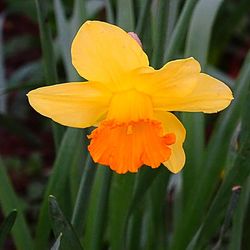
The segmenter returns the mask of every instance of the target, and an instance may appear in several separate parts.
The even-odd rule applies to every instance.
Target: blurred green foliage
[[[0,228],[0,245],[20,250],[71,249],[154,250],[249,249],[250,229],[248,222],[250,211],[249,195],[250,191],[250,154],[249,145],[250,141],[249,114],[250,75],[249,32],[250,19],[249,14],[250,6],[248,0],[228,1],[216,0],[54,0],[4,0],[0,15],[0,136],[1,140],[0,179],[1,186],[0,193],[1,212],[6,218]],[[159,68],[168,60],[192,56],[200,61],[204,71],[226,82],[233,90],[235,99],[228,109],[218,114],[208,116],[201,114],[179,114],[189,134],[185,145],[187,160],[186,166],[180,174],[172,176],[164,166],[154,170],[142,166],[138,174],[117,175],[106,168],[94,164],[88,155],[86,134],[90,131],[61,127],[34,113],[28,105],[25,94],[31,89],[36,87],[59,82],[76,81],[81,79],[71,64],[70,47],[74,36],[81,24],[88,19],[104,20],[118,25],[128,31],[136,31],[140,38],[153,66]],[[231,189],[240,184],[242,192],[236,191]],[[11,232],[11,240],[6,236]],[[18,212],[11,212],[15,208]],[[54,237],[50,237],[53,230]]]

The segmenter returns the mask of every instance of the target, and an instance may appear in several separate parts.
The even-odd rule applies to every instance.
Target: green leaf
[[[207,61],[207,57],[212,29],[215,19],[217,13],[223,1],[224,0],[213,0],[208,3],[208,2],[204,0],[200,0],[196,6],[193,13],[191,20],[190,25],[188,32],[185,51],[185,57],[192,56],[199,61],[204,71]],[[186,192],[192,188],[194,180],[198,179],[199,174],[202,170],[201,165],[202,167],[203,156],[205,141],[205,119],[203,114],[182,113],[182,120],[187,131],[187,138],[185,142],[185,149],[187,157],[186,167],[184,170],[183,190],[185,190],[185,194],[184,207],[190,199],[190,195]],[[199,34],[199,39],[197,39],[197,34]],[[202,42],[199,42],[201,38]]]
[[[131,199],[133,194],[133,189],[136,175],[134,174],[128,173],[125,175],[114,174],[112,182],[110,198],[110,202],[109,211],[110,214],[109,229],[111,237],[110,239],[111,249],[123,249],[124,245],[124,241],[127,241],[124,237],[125,228],[127,223],[128,210],[130,206]]]
[[[23,214],[23,210],[21,206],[20,205],[19,198],[17,197],[13,188],[10,180],[6,172],[5,167],[3,164],[2,160],[0,158],[0,182],[3,188],[0,188],[0,201],[2,210],[5,215],[9,214],[10,210],[17,209],[18,211],[18,215],[15,224],[13,228],[12,233],[16,247],[21,250],[33,249],[32,243],[32,239],[27,225]]]
[[[175,28],[175,26],[177,22],[179,14],[181,2],[181,0],[169,0],[168,12],[169,12],[168,16],[167,25],[167,30],[165,46],[164,48],[165,48],[164,52],[166,52],[167,49],[172,35]],[[165,60],[165,57],[164,58]]]
[[[208,240],[212,233],[218,226],[220,222],[216,218],[224,211],[230,196],[230,190],[235,184],[240,185],[244,185],[250,174],[250,170],[248,166],[250,157],[250,125],[249,121],[250,113],[250,105],[249,101],[250,95],[250,81],[249,83],[250,71],[249,63],[250,61],[250,51],[242,68],[239,81],[236,86],[238,87],[235,93],[235,101],[228,110],[222,120],[220,128],[215,135],[214,140],[217,139],[219,143],[216,145],[218,152],[212,160],[215,161],[213,165],[209,165],[218,168],[217,162],[220,162],[221,153],[227,154],[224,152],[219,150],[224,150],[228,148],[230,137],[238,121],[240,115],[243,113],[242,126],[242,137],[241,146],[233,167],[228,172],[209,210],[201,229],[199,231],[196,241],[201,245]],[[210,176],[213,172],[210,171],[208,182],[211,177]],[[227,146],[223,148],[222,143]],[[208,183],[204,184],[213,186]]]
[[[113,24],[115,23],[114,12],[112,4],[112,0],[105,0],[106,9],[107,15],[107,20],[108,22]]]
[[[239,186],[237,186],[232,188],[232,193],[231,197],[225,217],[224,222],[221,227],[219,235],[219,238],[216,244],[213,249],[214,250],[218,250],[222,248],[222,243],[227,232],[230,226],[232,220],[233,214],[237,206],[241,191],[241,187]]]
[[[54,234],[56,238],[60,236],[60,234],[62,234],[60,244],[60,248],[63,250],[73,249],[76,250],[83,250],[83,249],[77,236],[72,226],[68,220],[66,219],[57,202],[55,197],[51,195],[49,197],[49,213],[51,221]]]
[[[179,249],[178,247],[183,248],[197,228],[205,209],[208,204],[209,200],[218,180],[221,171],[224,165],[226,160],[231,138],[240,118],[248,92],[250,73],[250,69],[249,65],[250,59],[250,53],[248,53],[236,84],[236,88],[234,92],[234,101],[220,117],[209,142],[206,154],[206,158],[202,167],[202,174],[199,178],[199,182],[191,188],[195,194],[189,203],[189,206],[185,210],[182,217],[180,218],[181,224],[179,224],[174,238],[174,249]],[[246,162],[239,164],[242,167],[240,172],[238,168],[232,168],[226,179],[226,181],[216,198],[219,202],[214,201],[215,211],[221,211],[221,207],[226,205],[229,197],[224,194],[229,191],[235,180],[247,178],[248,172],[248,167],[243,167]],[[216,212],[211,212],[211,218],[215,217]],[[245,146],[246,151],[242,154],[247,154],[247,149]],[[212,224],[210,219],[210,224]]]
[[[32,87],[37,87],[38,83],[37,82],[42,79],[42,65],[41,60],[37,60],[26,64],[20,67],[12,73],[9,79],[9,85],[7,89],[13,89],[18,88],[22,89],[23,85],[27,90],[29,85],[30,89]],[[27,81],[28,78],[28,83]]]
[[[56,24],[58,35],[58,39],[59,47],[63,61],[65,70],[66,70],[67,79],[68,81],[79,80],[79,77],[75,69],[72,64],[71,57],[71,43],[73,39],[72,28],[73,30],[73,28],[67,20],[66,18],[61,0],[55,0],[53,1],[54,5],[54,10],[55,14]]]
[[[79,235],[79,236],[82,235],[83,229],[85,225],[86,217],[86,212],[89,204],[89,200],[97,168],[97,166],[93,161],[90,155],[88,154],[82,174],[81,180],[76,200],[74,207],[72,219],[72,224]]]
[[[152,245],[153,243],[152,249],[163,249],[166,247],[167,239],[168,233],[167,235],[168,222],[166,222],[167,215],[166,208],[167,208],[166,203],[166,192],[168,184],[170,174],[168,169],[166,167],[162,167],[161,172],[158,176],[158,177],[152,184],[149,190],[149,196],[148,205],[150,208],[151,212],[150,217],[151,215],[151,224],[152,230],[151,234],[153,234],[152,236],[148,235],[145,236],[148,237],[152,237],[153,239]]]
[[[81,155],[75,153],[77,149],[75,148],[81,146],[82,135],[82,131],[79,129],[68,128],[64,136],[57,155],[56,160],[54,164],[51,176],[45,192],[44,199],[41,206],[36,232],[36,239],[35,244],[36,250],[42,250],[46,248],[49,235],[50,231],[50,226],[47,219],[48,217],[48,208],[47,197],[51,194],[57,196],[63,206],[64,210],[70,210],[72,204],[69,203],[70,197],[67,197],[67,190],[66,190],[68,186],[70,169],[76,165],[78,165],[81,158]]]
[[[204,0],[200,0],[196,6],[193,13],[189,29],[187,36],[186,49],[186,56],[192,56],[196,58],[204,68],[207,62],[207,58],[212,30],[215,19],[220,7],[224,0],[209,0],[211,1]],[[197,38],[197,34],[200,36]]]
[[[52,247],[51,250],[59,250],[60,248],[61,241],[62,233],[60,233],[57,239],[56,240],[56,241]]]
[[[196,180],[199,180],[199,177],[202,171],[202,164],[204,155],[205,143],[205,118],[203,113],[183,113],[181,117],[187,132],[187,138],[184,145],[186,154],[187,155],[186,166],[183,172],[183,189],[185,193],[183,196],[183,206],[186,206],[192,196],[192,188]],[[211,1],[208,5],[208,1],[200,0],[196,5],[193,13],[188,31],[185,52],[185,57],[193,57],[199,61],[204,72],[207,62],[207,57],[212,29],[216,15],[223,0],[217,1]],[[199,34],[199,39],[197,39],[197,34]],[[202,39],[202,43],[198,42]]]
[[[239,249],[243,249],[241,245],[242,238],[244,229],[243,227],[245,218],[246,217],[247,207],[249,201],[250,195],[250,179],[249,176],[245,184],[242,189],[242,193],[239,202],[239,204],[234,217],[233,220],[233,225],[231,233],[229,248],[227,249],[232,250]]]
[[[50,23],[48,17],[49,13],[48,12],[48,3],[45,1],[40,0],[36,0],[37,13],[38,17],[40,33],[40,37],[41,41],[43,56],[44,67],[47,84],[55,84],[57,81],[57,74],[56,65],[53,48],[53,43],[52,39]]]
[[[71,37],[75,36],[75,35],[77,31],[83,23],[87,20],[87,10],[86,1],[79,0],[75,0],[74,3],[74,7],[72,16],[70,21],[70,25]]]
[[[145,226],[145,222],[143,226],[143,222],[144,212],[142,206],[138,206],[134,211],[130,221],[128,237],[124,238],[127,239],[127,243],[126,245],[128,246],[127,249],[132,250],[136,250],[140,249],[143,236],[144,236],[143,233],[142,227]]]
[[[14,210],[8,214],[8,215],[4,220],[0,227],[0,249],[3,249],[4,244],[6,239],[12,228],[15,222],[17,215],[17,211],[15,210]]]
[[[7,87],[7,83],[5,77],[4,59],[3,40],[2,36],[3,32],[3,27],[4,17],[2,13],[0,16],[0,98],[0,113],[5,113],[6,111],[6,100],[7,100],[5,95],[3,94],[6,87]]]
[[[169,5],[168,1],[164,0],[159,0],[157,3],[155,12],[155,18],[154,22],[155,24],[155,28],[153,32],[154,37],[153,56],[152,61],[152,65],[156,68],[158,68],[162,66],[164,54],[163,52],[165,47],[166,38],[167,30],[168,10]]]
[[[100,11],[104,8],[105,4],[103,0],[90,0],[92,1],[87,1],[86,4],[87,15],[87,19],[93,19],[99,12]]]
[[[164,173],[167,171],[165,166],[164,168],[163,166],[161,167],[156,169],[152,169],[149,167],[144,167],[140,169],[138,174],[136,176],[135,184],[133,190],[133,194],[129,208],[128,217],[136,207],[139,204],[146,194],[146,193],[152,184],[156,177],[162,174],[166,174]]]
[[[48,17],[48,10],[47,1],[37,0],[36,1],[36,5],[39,24],[40,34],[41,43],[42,47],[43,59],[46,82],[48,85],[57,83],[57,77],[56,64],[54,56],[53,45],[50,25]],[[63,136],[64,131],[64,127],[56,123],[52,122],[52,125],[55,143],[56,149],[58,149]]]
[[[116,22],[118,26],[129,32],[130,31],[134,31],[135,29],[134,10],[134,5],[132,0],[126,0],[128,1],[121,0],[117,0],[117,20]]]
[[[183,206],[185,207],[190,200],[190,197],[192,197],[192,188],[195,182],[199,180],[199,176],[202,169],[202,162],[204,157],[205,141],[205,119],[204,114],[200,113],[181,113],[181,119],[186,129],[187,136],[184,145],[186,156],[186,160],[185,167],[183,171]]]
[[[175,26],[173,33],[170,38],[169,43],[166,50],[164,58],[165,60],[163,61],[168,61],[174,59],[180,48],[183,45],[186,35],[189,26],[190,18],[191,20],[193,10],[198,0],[188,0],[190,1],[185,1],[185,3],[179,18]]]
[[[134,219],[135,221],[136,219],[136,225],[140,223],[138,220],[139,215],[138,214],[138,209],[139,211],[142,203],[142,202],[147,196],[148,191],[151,189],[152,185],[156,180],[159,185],[159,181],[163,179],[167,186],[167,177],[169,173],[166,167],[162,166],[162,167],[156,169],[152,169],[149,167],[144,167],[140,169],[135,178],[135,181],[133,189],[132,195],[130,198],[129,205],[125,215],[126,215],[124,223],[124,227],[125,233],[123,237],[125,242],[128,238],[130,238],[128,244],[133,245],[134,238],[131,231],[135,230],[129,226],[129,223],[132,216],[132,224]],[[135,215],[133,214],[136,213]]]
[[[98,166],[97,174],[96,176],[94,185],[91,194],[91,198],[90,205],[88,211],[86,231],[85,230],[84,241],[87,250],[98,250],[102,248],[104,239],[106,232],[106,228],[109,221],[108,212],[108,203],[110,196],[110,188],[112,177],[112,171],[106,167],[102,166]]]
[[[142,36],[143,31],[146,27],[145,26],[145,22],[148,15],[149,17],[150,11],[150,6],[152,2],[149,0],[144,0],[142,3],[142,7],[141,5],[138,21],[136,27],[135,33],[136,32],[140,38],[140,36]]]

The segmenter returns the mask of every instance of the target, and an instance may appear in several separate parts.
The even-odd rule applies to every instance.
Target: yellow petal
[[[153,95],[152,99],[154,107],[159,110],[176,111],[201,112],[208,113],[212,113],[217,112],[226,108],[231,102],[233,98],[232,93],[229,87],[222,82],[204,73],[200,73],[195,85],[191,92],[184,96],[180,96],[176,95],[170,91],[167,96],[161,95]],[[185,84],[184,80],[182,84]]]
[[[165,162],[163,163],[171,172],[176,173],[180,171],[183,167],[185,163],[185,153],[183,147],[183,143],[185,139],[186,133],[185,129],[182,124],[172,113],[159,111],[155,113],[156,120],[157,119],[162,122],[164,129],[164,133],[174,133],[176,137],[176,141],[173,145],[169,146],[172,150],[170,158]]]
[[[97,123],[103,118],[107,111],[111,96],[110,92],[106,90],[103,86],[97,83],[91,82],[84,83],[77,82],[79,83],[70,83],[60,84],[39,88],[31,91],[27,94],[30,105],[38,112],[43,115],[48,117],[57,122],[63,125],[80,128],[88,127],[93,125]]]
[[[75,37],[72,46],[72,62],[80,75],[89,80],[105,83],[114,88],[126,83],[123,76],[127,74],[130,71],[140,67],[148,66],[148,59],[146,54],[145,54],[140,46],[132,37],[119,27],[104,22],[96,21],[87,21],[82,26]]]
[[[181,97],[191,93],[196,84],[197,78],[201,70],[199,62],[192,58],[186,58],[188,59],[183,59],[172,61],[168,63],[163,67],[159,70],[155,70],[149,67],[141,69],[135,71],[136,85],[136,90],[141,91],[153,96],[155,100],[160,99],[164,100],[170,97],[175,96]]]

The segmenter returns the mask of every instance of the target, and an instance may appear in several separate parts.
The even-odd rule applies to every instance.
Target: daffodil
[[[179,111],[213,113],[221,110],[227,107],[233,98],[231,90],[222,82],[206,74],[201,73],[200,63],[193,58],[177,60],[169,62],[160,69],[156,70],[149,66],[148,58],[139,44],[134,38],[119,27],[101,21],[88,21],[83,24],[73,40],[71,52],[73,65],[81,76],[89,81],[83,82],[73,82],[38,88],[28,93],[28,98],[31,105],[37,112],[61,124],[72,127],[81,128],[97,126],[89,136],[90,142],[88,149],[94,161],[107,166],[118,173],[135,172],[144,164],[156,168],[163,164],[174,173],[180,172],[185,162],[185,154],[183,148],[183,144],[186,134],[185,129],[182,124],[171,111]]]

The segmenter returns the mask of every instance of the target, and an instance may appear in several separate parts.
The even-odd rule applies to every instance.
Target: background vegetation
[[[1,0],[0,6],[0,198],[2,224],[0,228],[0,245],[3,249],[36,250],[52,249],[119,250],[186,250],[212,249],[247,250],[250,245],[250,205],[249,201],[250,187],[250,85],[250,33],[249,0],[80,0]],[[118,25],[128,31],[135,31],[139,36],[153,66],[159,69],[166,61],[192,56],[199,60],[204,71],[226,82],[233,90],[235,99],[229,108],[219,114],[209,115],[185,113],[179,115],[187,129],[187,139],[185,145],[187,160],[184,170],[179,175],[171,175],[165,167],[154,170],[147,167],[141,168],[138,174],[119,175],[102,166],[95,166],[85,149],[88,144],[86,136],[90,131],[62,127],[35,113],[29,106],[25,95],[29,90],[48,84],[71,81],[76,81],[80,79],[71,63],[70,48],[74,35],[82,23],[89,19],[104,20]]]

